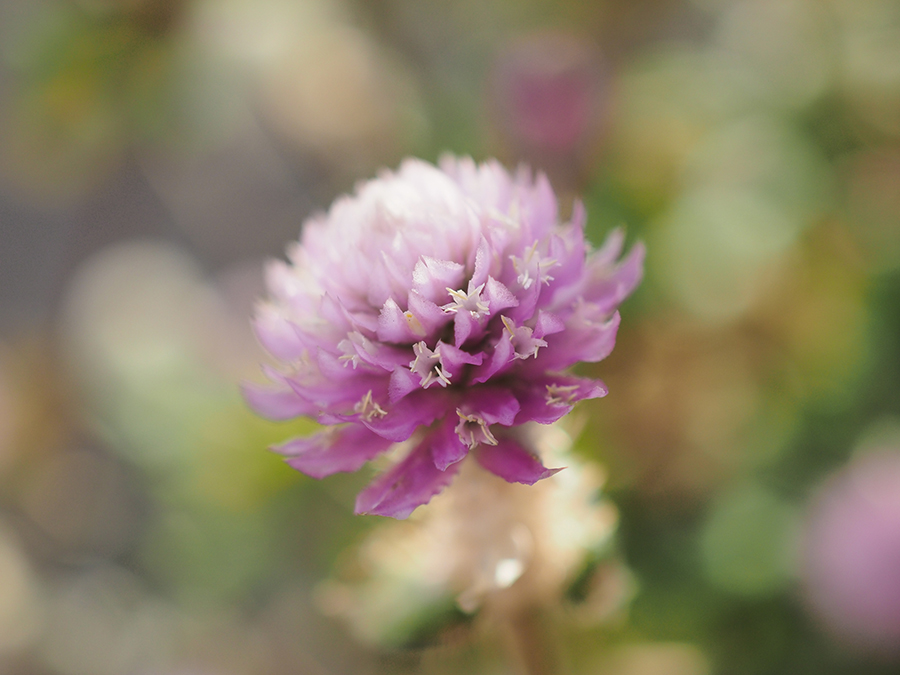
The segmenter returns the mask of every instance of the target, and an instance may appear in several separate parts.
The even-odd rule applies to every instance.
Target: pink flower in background
[[[418,160],[406,160],[396,173],[383,173],[305,224],[300,242],[288,249],[289,262],[273,261],[266,272],[270,299],[259,307],[254,325],[262,345],[282,363],[280,368],[265,368],[271,386],[244,385],[245,398],[259,413],[275,420],[314,415],[326,429],[310,437],[292,439],[272,449],[286,456],[289,465],[315,478],[356,469],[398,443],[410,442],[407,456],[375,479],[358,497],[355,511],[404,518],[447,486],[470,451],[484,468],[509,481],[531,484],[558,471],[544,467],[515,428],[529,421],[551,423],[568,413],[576,401],[606,395],[604,384],[563,372],[579,361],[599,362],[612,351],[619,322],[618,305],[634,290],[642,275],[643,248],[637,245],[622,261],[623,234],[614,231],[600,250],[592,251],[584,239],[584,209],[577,203],[570,223],[560,223],[556,198],[546,178],[522,168],[513,176],[495,161],[477,165],[471,159],[445,158],[438,168]]]
[[[491,81],[491,93],[499,131],[509,138],[514,148],[525,155],[570,160],[594,142],[606,121],[609,95],[608,77],[604,63],[597,49],[591,42],[564,32],[540,32],[524,36],[506,46],[500,53],[494,65]]]
[[[900,451],[891,449],[872,452],[859,458],[828,480],[813,503],[805,526],[803,573],[808,602],[814,614],[838,637],[850,646],[900,657]]]

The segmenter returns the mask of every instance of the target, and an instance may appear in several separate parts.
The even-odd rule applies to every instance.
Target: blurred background
[[[378,170],[412,154],[433,161],[444,151],[546,170],[567,214],[576,195],[585,200],[593,243],[619,224],[648,247],[647,278],[624,310],[617,349],[609,359],[586,370],[609,384],[609,397],[581,404],[577,457],[605,470],[605,538],[568,578],[549,627],[573,675],[894,674],[900,666],[900,2],[884,0],[0,0],[0,673],[15,675],[196,675],[510,673],[492,640],[451,603],[410,592],[410,578],[430,579],[426,562],[407,574],[373,562],[389,522],[350,514],[365,473],[314,481],[292,471],[264,447],[312,425],[264,423],[246,411],[236,386],[264,359],[248,328],[264,262],[298,235],[303,219]]]

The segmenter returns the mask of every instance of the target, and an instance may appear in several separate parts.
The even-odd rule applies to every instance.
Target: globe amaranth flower
[[[618,305],[639,284],[644,250],[638,245],[622,260],[623,233],[614,231],[600,250],[592,251],[584,240],[585,211],[577,203],[570,223],[559,222],[557,200],[546,178],[523,168],[511,176],[501,165],[447,157],[438,166],[407,159],[396,172],[383,173],[305,224],[300,241],[288,249],[289,262],[273,261],[266,270],[270,299],[259,306],[254,324],[261,344],[281,363],[279,368],[264,367],[271,385],[244,385],[245,399],[261,414],[275,420],[314,415],[326,429],[310,437],[296,438],[274,447],[297,470],[317,478],[343,471],[353,471],[398,443],[409,442],[408,455],[379,476],[358,495],[355,511],[404,518],[451,482],[461,462],[470,452],[485,469],[511,482],[531,484],[553,473],[515,437],[514,428],[530,421],[550,424],[568,413],[575,402],[607,394],[603,383],[563,372],[579,361],[598,362],[612,351],[619,322]]]

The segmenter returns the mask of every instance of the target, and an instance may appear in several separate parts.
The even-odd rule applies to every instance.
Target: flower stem
[[[507,625],[507,643],[511,658],[515,661],[518,673],[522,675],[560,675],[561,671],[559,653],[553,639],[552,631],[548,627],[541,611],[536,608],[521,611],[509,618]]]

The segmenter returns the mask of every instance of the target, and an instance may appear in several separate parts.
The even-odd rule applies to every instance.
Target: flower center
[[[450,376],[444,369],[441,363],[441,358],[439,350],[433,350],[429,349],[423,340],[413,346],[415,358],[409,365],[411,371],[419,375],[422,388],[427,388],[435,382],[446,388],[450,383]]]
[[[485,315],[489,312],[489,305],[482,300],[481,296],[481,292],[484,288],[485,284],[483,283],[469,293],[462,290],[454,290],[448,287],[446,289],[454,300],[441,308],[446,312],[455,314],[460,311],[468,311],[472,317],[478,319]]]
[[[526,359],[531,356],[536,356],[539,348],[547,346],[547,342],[542,339],[533,337],[533,329],[526,326],[516,326],[512,320],[505,316],[500,316],[515,352],[515,358],[522,359]]]
[[[388,413],[378,403],[373,400],[371,389],[365,395],[354,407],[354,412],[360,415],[361,419],[367,421],[371,421],[375,418],[379,418],[383,417]]]
[[[574,401],[575,394],[578,389],[578,385],[563,385],[551,384],[546,386],[547,391],[546,400],[549,405],[569,405]]]
[[[457,413],[460,418],[455,430],[461,441],[471,449],[480,443],[497,446],[498,442],[491,432],[488,425],[483,418],[474,414],[464,414],[457,408]]]

